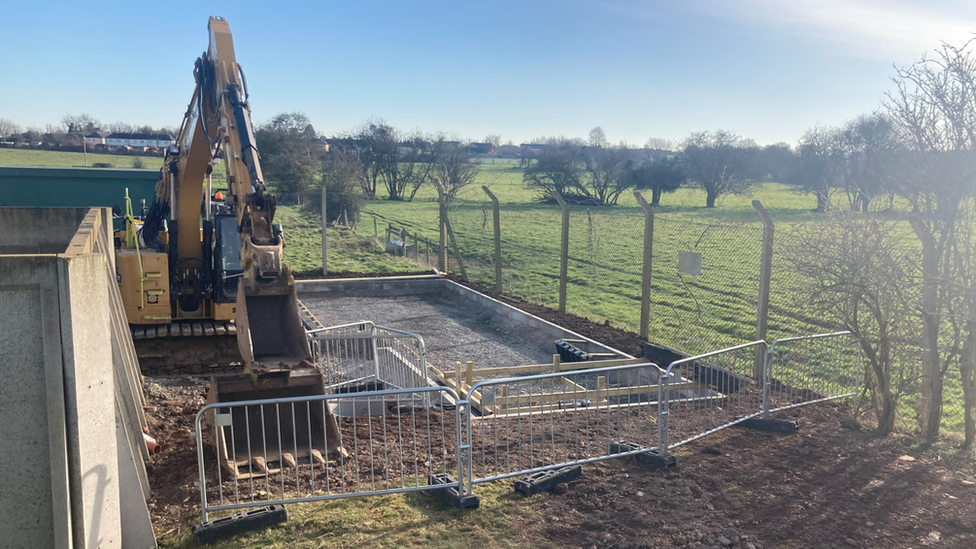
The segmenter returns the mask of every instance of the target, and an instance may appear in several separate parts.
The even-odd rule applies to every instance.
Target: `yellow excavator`
[[[274,223],[276,199],[266,188],[253,132],[246,79],[236,59],[230,27],[223,17],[209,18],[209,47],[193,66],[196,85],[176,141],[167,151],[150,208],[136,220],[128,204],[124,230],[117,233],[117,267],[124,306],[142,365],[243,363],[245,373],[212,377],[208,403],[304,396],[324,394],[323,377],[311,362],[310,350],[299,312],[294,279],[282,260],[283,240],[280,227]],[[220,162],[225,166],[227,194],[219,204],[212,200],[211,173]],[[333,436],[338,430],[329,412],[316,420],[326,422]]]

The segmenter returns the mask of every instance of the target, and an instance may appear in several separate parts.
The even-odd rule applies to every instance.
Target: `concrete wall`
[[[146,547],[155,545],[145,509],[145,500],[135,460],[143,458],[128,436],[120,436],[119,426],[123,424],[117,394],[121,386],[116,366],[111,303],[110,260],[110,211],[94,209],[0,210],[0,332],[0,442],[0,530],[0,547]],[[123,526],[122,501],[123,497],[139,516]],[[23,254],[23,242],[43,253]],[[123,540],[123,531],[140,533]],[[140,498],[131,498],[134,486]],[[66,230],[74,222],[75,231]]]

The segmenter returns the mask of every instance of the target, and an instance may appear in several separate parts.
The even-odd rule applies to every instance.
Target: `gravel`
[[[428,362],[439,369],[451,369],[456,362],[473,361],[475,369],[551,362],[554,351],[554,341],[533,337],[531,333],[527,334],[524,326],[500,320],[486,310],[474,306],[467,300],[456,300],[433,294],[392,297],[329,297],[301,296],[302,301],[325,326],[368,320],[380,325],[418,334],[424,338]]]

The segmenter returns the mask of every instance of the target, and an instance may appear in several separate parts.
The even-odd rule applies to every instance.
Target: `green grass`
[[[461,511],[450,508],[440,498],[416,492],[406,494],[337,500],[288,506],[289,521],[277,527],[228,539],[211,546],[217,549],[227,549],[248,546],[274,548],[317,548],[364,547],[387,548],[413,547],[418,548],[435,547],[456,548],[479,547],[503,548],[526,547],[546,548],[554,546],[546,540],[541,531],[545,521],[538,501],[550,497],[548,493],[536,495],[529,499],[513,493],[510,482],[500,481],[476,485],[475,492],[481,499],[481,508],[473,510]],[[178,536],[160,539],[160,547],[170,549],[197,547],[187,527]]]
[[[116,168],[131,168],[137,160],[142,162],[145,169],[158,170],[162,164],[162,156],[136,156],[88,153],[86,162],[86,155],[82,153],[23,149],[0,148],[0,165],[31,166],[88,167],[95,163],[107,163]]]

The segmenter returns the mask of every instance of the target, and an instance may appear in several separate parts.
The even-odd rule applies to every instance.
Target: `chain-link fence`
[[[720,220],[684,212],[657,212],[651,225],[641,207],[569,205],[565,278],[561,276],[563,237],[563,210],[558,204],[503,197],[498,207],[498,253],[501,281],[496,280],[496,225],[492,199],[483,189],[470,185],[446,203],[447,226],[442,227],[440,199],[432,189],[421,190],[412,200],[398,201],[342,196],[327,198],[327,273],[399,274],[436,268],[535,304],[559,309],[562,298],[566,312],[640,334],[642,305],[648,310],[646,339],[692,355],[761,339],[770,340],[846,329],[821,313],[804,297],[812,283],[799,273],[790,259],[791,234],[795,236],[805,222],[776,224],[768,260],[768,316],[761,334],[764,230],[760,216],[738,215]],[[278,217],[285,226],[285,261],[300,275],[316,276],[322,274],[322,196],[318,193],[279,194]],[[961,431],[964,408],[959,369],[951,368],[945,373],[944,427],[952,432]],[[900,408],[904,425],[914,425],[918,402],[916,384],[907,386]],[[645,231],[652,226],[649,292],[642,289],[645,260]]]

